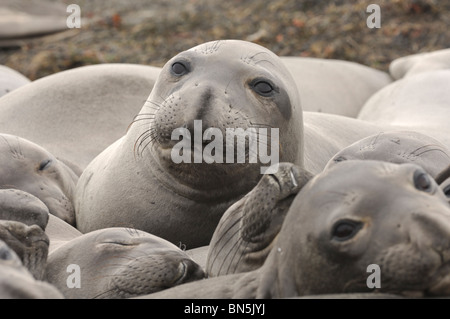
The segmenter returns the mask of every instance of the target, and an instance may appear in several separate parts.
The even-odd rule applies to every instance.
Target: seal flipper
[[[260,268],[264,262],[272,247],[272,243],[277,236],[287,212],[295,196],[300,190],[313,176],[309,172],[291,163],[280,163],[276,173],[263,176],[257,185],[246,196],[229,208],[222,218],[211,241],[207,262],[206,269],[209,276],[225,275],[249,271]]]
[[[247,197],[243,209],[241,223],[241,235],[244,241],[251,243],[259,243],[268,245],[272,242],[279,230],[292,201],[295,196],[307,182],[311,179],[313,175],[304,169],[290,163],[280,163],[278,171],[274,174],[265,175]]]

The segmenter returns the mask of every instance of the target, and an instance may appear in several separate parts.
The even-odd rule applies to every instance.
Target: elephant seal
[[[44,275],[47,260],[49,245],[49,240],[43,229],[36,225],[29,226],[17,221],[0,220],[0,239],[7,244],[10,248],[14,250],[21,260],[23,264],[37,280],[42,280]]]
[[[285,216],[296,194],[312,177],[310,173],[291,163],[280,163],[277,173],[264,175],[255,188],[244,197],[229,208],[222,217],[214,233],[210,243],[206,263],[206,270],[208,277],[217,276],[250,271],[261,267],[272,247],[273,242],[280,229]]]
[[[450,69],[443,69],[430,72],[424,72],[411,76],[405,77],[386,86],[377,92],[366,102],[358,116],[359,119],[372,123],[379,126],[388,126],[395,127],[395,130],[411,130],[428,135],[436,139],[450,149],[450,127],[448,124],[448,118],[450,118],[450,109],[448,106],[450,95],[447,84],[450,80]]]
[[[0,98],[0,132],[19,136],[29,140],[41,146],[57,157],[79,166],[82,171],[90,161],[112,143],[124,134],[128,125],[147,99],[161,68],[131,64],[101,64],[99,65],[85,66],[56,73],[34,81],[28,85],[19,88]]]
[[[431,52],[420,53],[398,58],[392,61],[389,67],[389,71],[392,77],[396,80],[414,75],[425,72],[432,72],[436,70],[446,69],[450,69],[450,49],[444,49]]]
[[[291,73],[301,95],[301,102],[303,111],[321,112],[346,116],[355,118],[366,101],[376,92],[392,82],[392,78],[385,72],[378,70],[353,62],[330,59],[326,59],[302,57],[293,57],[279,57]]]
[[[373,125],[342,116],[302,111],[299,96],[295,82],[281,60],[272,52],[254,43],[236,40],[225,40],[205,43],[179,54],[166,63],[148,99],[126,134],[94,159],[83,172],[77,185],[75,204],[77,228],[84,233],[99,228],[120,226],[138,228],[166,239],[177,244],[181,242],[190,249],[208,244],[216,226],[225,210],[252,189],[260,179],[262,163],[235,163],[206,162],[203,157],[198,163],[177,162],[172,159],[174,148],[178,143],[170,138],[181,130],[195,136],[196,120],[201,120],[201,135],[205,131],[206,136],[202,143],[208,142],[207,129],[216,128],[226,137],[227,130],[247,129],[264,130],[279,129],[279,147],[268,141],[261,146],[275,146],[280,162],[293,162],[314,174],[322,170],[326,163],[337,151],[363,137],[379,132],[379,128]],[[225,138],[221,149],[236,148],[234,137],[230,139]],[[192,139],[186,139],[187,146],[192,146]],[[210,143],[200,149],[205,152]],[[255,155],[247,150],[246,156]]]
[[[385,161],[398,164],[405,163],[413,163],[418,165],[425,169],[434,179],[446,168],[450,165],[450,150],[437,140],[424,134],[412,131],[387,131],[360,140],[354,143],[340,151],[329,161],[325,169],[337,164],[342,161],[347,160],[374,160]]]
[[[31,274],[23,265],[20,259],[14,251],[0,239],[0,299],[62,299],[63,297],[61,293],[53,286],[46,282],[35,279]]]
[[[45,231],[49,218],[49,211],[47,206],[39,199],[33,195],[24,191],[16,189],[0,189],[0,220],[4,220],[17,221],[29,226],[36,225]]]
[[[182,162],[175,164],[172,158],[172,149],[176,143],[171,137],[174,130],[182,128],[194,136],[196,120],[201,120],[201,135],[208,128],[217,128],[223,135],[223,151],[231,144],[235,150],[234,139],[227,137],[227,129],[241,129],[268,130],[270,136],[273,127],[279,129],[280,161],[295,162],[301,142],[300,133],[301,126],[294,120],[301,109],[296,106],[298,98],[297,89],[289,73],[275,54],[255,44],[239,41],[218,41],[200,45],[179,54],[166,63],[149,97],[125,135],[92,161],[80,177],[75,201],[77,228],[84,233],[99,228],[120,226],[138,228],[166,239],[176,244],[181,242],[190,249],[208,244],[214,230],[221,216],[229,206],[251,190],[261,177],[261,163],[240,163],[233,157],[231,163],[220,162],[206,163],[204,159],[199,163]],[[271,147],[270,138],[261,145]],[[247,148],[245,158],[249,158],[250,154]]]
[[[78,177],[70,168],[42,147],[27,140],[19,137],[6,134],[0,134],[0,161],[2,165],[0,169],[0,188],[7,189],[13,188],[25,191],[39,198],[48,208],[50,213],[62,219],[71,224],[75,224],[75,215],[72,201]]]
[[[254,271],[211,278],[202,281],[185,284],[141,298],[289,298],[300,296],[352,293],[381,293],[405,296],[448,296],[450,292],[449,277],[450,257],[450,209],[445,196],[431,176],[415,164],[398,164],[369,160],[365,161],[356,160],[342,162],[317,175],[305,185],[295,198],[287,214],[275,243],[262,267]],[[368,265],[379,265],[381,273],[381,288],[368,288]]]
[[[25,0],[3,0],[0,6],[0,15],[1,19],[0,26],[0,40],[9,39],[18,39],[67,30],[67,25],[66,21],[67,19],[66,5],[59,3],[54,3],[50,1],[42,0],[31,3]]]
[[[47,281],[57,287],[66,298],[127,298],[146,294],[168,288],[180,284],[204,278],[204,271],[180,249],[167,241],[153,235],[138,230],[123,228],[109,228],[91,232],[78,237],[60,246],[49,254],[46,271]],[[79,288],[68,287],[68,270],[70,265],[78,267],[80,284]]]
[[[30,80],[20,73],[4,65],[0,65],[0,97],[22,86],[31,82]]]

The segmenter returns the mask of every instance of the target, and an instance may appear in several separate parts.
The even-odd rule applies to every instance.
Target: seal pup
[[[61,293],[53,286],[46,282],[35,279],[31,273],[24,267],[20,259],[14,251],[4,242],[0,239],[0,299],[62,299],[63,297]]]
[[[13,188],[25,191],[39,198],[48,208],[50,213],[58,217],[71,224],[75,224],[75,215],[72,201],[78,177],[70,168],[42,147],[25,139],[16,136],[5,134],[0,134],[0,161],[2,165],[0,169],[0,188],[7,189]]]
[[[301,102],[303,111],[319,112],[342,115],[355,118],[366,101],[376,92],[392,82],[392,78],[385,72],[378,70],[353,62],[330,59],[326,59],[302,57],[283,57],[279,57],[292,75],[301,95]]]
[[[400,295],[446,296],[450,294],[449,276],[450,226],[450,209],[446,197],[431,176],[415,164],[396,164],[371,160],[363,161],[356,160],[341,162],[311,179],[296,196],[287,214],[275,243],[262,267],[250,272],[221,276],[182,285],[141,298],[288,298],[299,296],[370,292]],[[367,286],[368,275],[367,267],[373,264],[379,265],[381,272],[381,288],[372,289]]]
[[[56,73],[34,81],[28,85],[19,88],[0,98],[0,132],[19,136],[29,140],[41,146],[57,157],[65,160],[79,167],[83,170],[91,160],[124,134],[129,123],[140,109],[147,98],[159,73],[160,68],[141,65],[119,64],[101,64],[81,67]]]
[[[101,228],[118,226],[138,228],[166,239],[176,244],[182,242],[190,249],[208,244],[220,218],[227,208],[251,190],[261,178],[262,163],[235,163],[206,162],[203,158],[201,163],[174,163],[172,152],[177,143],[170,138],[177,129],[195,133],[195,120],[201,120],[201,134],[209,128],[218,128],[225,137],[227,129],[267,129],[269,133],[274,129],[279,129],[279,161],[295,163],[314,174],[322,170],[326,163],[337,151],[363,137],[379,132],[379,127],[360,121],[341,116],[302,111],[299,96],[295,82],[281,60],[272,51],[253,43],[235,40],[225,40],[205,43],[179,54],[166,63],[148,99],[126,134],[94,159],[84,171],[78,183],[75,202],[77,227],[82,233]],[[234,139],[225,139],[222,149],[233,146]],[[267,148],[277,145],[267,141]],[[201,147],[204,152],[209,144]]]
[[[296,194],[313,176],[292,163],[280,163],[277,173],[264,175],[254,189],[228,209],[222,217],[212,237],[209,247],[206,263],[206,274],[210,277],[250,271],[261,267],[265,260],[280,229],[286,214]]]
[[[398,164],[405,163],[413,163],[418,165],[425,169],[434,179],[446,168],[450,165],[450,150],[444,145],[435,139],[422,133],[411,131],[386,131],[362,139],[350,145],[337,153],[328,163],[325,169],[337,164],[342,161],[347,160],[374,160],[385,161]]]
[[[154,292],[188,282],[204,278],[204,271],[187,254],[174,245],[158,237],[138,230],[123,228],[109,228],[91,232],[75,238],[61,245],[49,254],[46,271],[46,279],[60,290],[66,298],[129,298]],[[75,265],[79,270],[79,287],[75,289],[67,286],[69,265]]]

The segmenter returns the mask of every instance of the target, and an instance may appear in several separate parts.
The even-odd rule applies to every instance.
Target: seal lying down
[[[379,293],[403,296],[446,296],[450,294],[450,207],[444,194],[435,181],[419,166],[412,164],[396,164],[377,161],[353,161],[349,160],[338,164],[312,178],[296,196],[287,214],[280,231],[266,260],[261,268],[248,272],[221,276],[178,286],[141,298],[284,298],[315,295],[340,294],[342,298],[359,293],[373,293],[367,295],[377,297]],[[369,265],[378,265],[380,273],[380,288],[368,288],[367,282],[370,275],[367,271]]]

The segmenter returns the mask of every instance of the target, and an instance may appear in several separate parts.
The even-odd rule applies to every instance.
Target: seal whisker
[[[128,126],[126,131],[128,132],[128,131],[132,125],[140,121],[149,121],[151,125],[151,122],[155,119],[153,118],[148,117],[148,118],[133,119],[133,120]]]
[[[259,123],[254,123],[250,121],[249,121],[252,127],[259,128],[275,128],[269,124]]]
[[[152,100],[146,100],[144,107],[147,108],[155,110],[156,113],[160,108],[164,106],[165,101],[163,98],[163,103],[158,103]]]
[[[153,136],[150,135],[150,139],[148,143],[143,147],[141,151],[141,155],[142,155],[144,151],[147,147],[147,146],[151,144],[156,140],[157,136],[158,135],[153,134]],[[149,137],[144,138],[146,139]],[[142,140],[141,144],[143,142]]]
[[[136,155],[136,151],[137,149],[137,155],[139,155],[139,150],[142,145],[143,142],[150,137],[157,133],[156,132],[154,128],[149,128],[151,129],[146,130],[137,138],[135,143],[134,146],[134,151]],[[139,143],[139,145],[137,146],[138,141]],[[136,148],[136,146],[138,147]],[[141,153],[142,155],[142,152]]]

